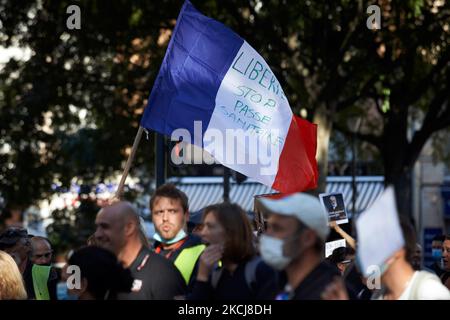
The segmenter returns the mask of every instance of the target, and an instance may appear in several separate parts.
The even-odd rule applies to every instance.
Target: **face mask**
[[[438,261],[442,258],[442,250],[438,249],[432,249],[432,254],[433,260]]]
[[[172,244],[177,242],[181,240],[187,236],[186,231],[185,233],[184,229],[181,229],[175,237],[171,239],[164,239],[156,232],[153,237],[156,241],[166,244]]]
[[[67,286],[66,282],[59,282],[57,285],[57,300],[78,300],[79,298],[77,295],[73,294],[70,293],[67,287]]]
[[[284,241],[280,239],[269,236],[263,234],[260,238],[259,244],[259,248],[261,255],[262,259],[270,266],[277,270],[283,270],[292,261],[292,257],[287,257],[283,255],[283,251]]]

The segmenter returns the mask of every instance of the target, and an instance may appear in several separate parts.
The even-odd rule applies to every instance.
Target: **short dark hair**
[[[353,248],[349,247],[339,247],[335,249],[334,249],[332,253],[329,257],[329,261],[335,264],[340,263],[346,260],[347,260],[347,256],[356,254],[355,253],[355,251]]]
[[[94,246],[86,246],[74,252],[69,259],[69,265],[77,265],[80,269],[82,278],[86,278],[88,282],[87,291],[91,293],[95,298],[97,300],[103,300],[107,292],[110,290],[114,292],[129,292],[132,286],[133,280],[129,269],[125,269],[120,263],[112,252],[102,248]]]
[[[186,194],[175,186],[174,184],[165,184],[157,188],[150,200],[150,209],[152,212],[156,198],[160,197],[164,197],[169,198],[175,200],[179,200],[183,209],[185,213],[188,212],[188,198]]]
[[[220,204],[212,205],[205,208],[203,214],[203,222],[208,214],[213,214],[224,229],[226,241],[225,248],[224,257],[235,263],[239,263],[250,260],[256,253],[256,249],[253,242],[254,238],[250,221],[245,212],[238,204],[222,203]]]
[[[441,242],[445,241],[446,236],[444,235],[436,235],[432,240],[432,242],[437,241],[437,242]]]
[[[20,240],[24,239],[28,241],[29,241],[27,230],[23,228],[20,228],[10,227],[0,234],[0,250],[2,250],[10,248],[15,246]]]
[[[406,252],[405,255],[405,259],[411,264],[413,264],[413,257],[415,253],[416,246],[417,240],[416,236],[416,232],[410,220],[404,216],[400,215],[399,218],[400,226],[403,234],[405,245],[404,243],[404,248]]]

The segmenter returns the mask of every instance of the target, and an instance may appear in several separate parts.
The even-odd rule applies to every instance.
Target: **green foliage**
[[[94,199],[85,198],[81,200],[80,206],[76,209],[67,208],[54,210],[51,215],[52,215],[53,222],[48,226],[46,231],[55,251],[59,253],[64,253],[71,249],[83,246],[87,244],[87,240],[95,231],[95,218],[99,208],[96,204]]]
[[[66,8],[74,2],[57,0],[37,1],[0,1],[0,47],[21,46],[32,50],[28,61],[10,59],[0,74],[0,192],[7,202],[28,205],[51,194],[50,186],[54,181],[68,186],[75,177],[81,182],[96,183],[120,171],[135,134],[150,90],[159,68],[182,1],[81,0],[75,3],[81,7],[81,30],[67,30],[66,25]],[[382,14],[382,29],[369,31],[366,26],[366,8],[374,2],[341,0],[327,1],[239,1],[235,0],[221,1],[191,1],[202,12],[224,23],[244,38],[265,58],[280,81],[295,113],[305,108],[311,121],[316,112],[323,112],[339,131],[351,131],[345,115],[352,112],[363,118],[362,130],[358,137],[378,147],[388,178],[400,174],[414,163],[423,145],[433,133],[450,125],[450,112],[448,107],[449,79],[449,2],[420,0],[410,1],[378,1]],[[153,138],[141,144],[133,167],[142,180],[152,178]],[[409,116],[413,111],[421,114],[424,124],[410,143],[407,138]]]

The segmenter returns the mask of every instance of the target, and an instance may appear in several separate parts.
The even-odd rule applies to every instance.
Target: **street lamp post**
[[[357,118],[356,118],[352,126],[353,127],[351,139],[352,141],[352,212],[353,216],[356,216],[356,202],[357,196],[356,175],[356,146],[357,132],[359,131],[361,123],[361,118],[359,117]]]

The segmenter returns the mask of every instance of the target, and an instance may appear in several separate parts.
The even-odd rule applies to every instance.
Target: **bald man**
[[[35,236],[31,238],[32,251],[32,257],[31,259],[34,264],[39,265],[44,265],[49,266],[51,265],[52,255],[53,253],[51,245],[48,239],[43,237],[37,236]]]
[[[135,208],[128,202],[121,201],[104,208],[99,212],[96,218],[96,227],[95,238],[98,245],[115,253],[119,260],[125,267],[129,268],[135,280],[133,286],[132,292],[117,294],[116,298],[120,300],[171,300],[176,296],[183,295],[186,290],[185,283],[181,275],[174,265],[168,260],[151,251],[144,241],[142,234],[139,216]]]

